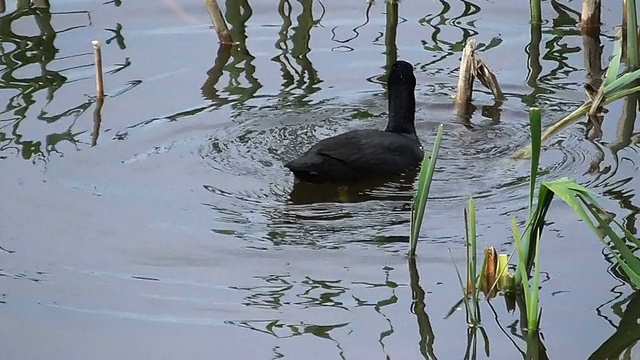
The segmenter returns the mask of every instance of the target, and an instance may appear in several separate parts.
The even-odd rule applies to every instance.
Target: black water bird
[[[398,61],[393,64],[387,81],[389,118],[385,130],[354,130],[319,141],[300,157],[285,164],[298,180],[314,183],[350,183],[382,178],[402,173],[419,166],[423,158],[423,150],[415,129],[415,91],[416,81],[412,65],[405,61]]]

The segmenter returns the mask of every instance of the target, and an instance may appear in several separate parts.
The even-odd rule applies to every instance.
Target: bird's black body
[[[284,165],[293,172],[297,179],[312,183],[348,183],[387,177],[401,173],[418,166],[423,158],[423,151],[415,130],[415,88],[416,82],[411,64],[403,61],[399,61],[393,64],[388,81],[388,94],[389,120],[385,130],[355,130],[319,141],[300,157]]]

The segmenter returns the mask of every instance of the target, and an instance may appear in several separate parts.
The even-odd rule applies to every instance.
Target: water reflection
[[[94,100],[89,100],[56,114],[49,114],[48,105],[54,101],[54,95],[69,79],[61,73],[72,68],[57,71],[51,70],[59,50],[55,45],[57,34],[86,27],[90,24],[78,25],[56,31],[52,25],[52,13],[48,7],[31,7],[29,1],[18,1],[16,11],[0,17],[0,42],[4,50],[0,58],[0,88],[16,94],[10,97],[4,110],[0,112],[0,140],[0,153],[10,151],[20,155],[25,159],[31,159],[35,157],[45,157],[52,153],[56,153],[58,144],[65,141],[77,147],[81,132],[74,133],[72,129],[78,117],[88,109]],[[67,131],[47,134],[44,139],[27,139],[21,133],[21,128],[33,105],[42,107],[36,118],[48,124],[70,119]],[[37,35],[24,35],[14,32],[16,21],[32,18],[35,22],[39,31]],[[40,105],[35,99],[42,90],[46,91],[45,97],[47,101],[44,105]],[[84,57],[87,53],[79,54],[58,59],[62,61],[73,58]],[[34,73],[34,64],[39,68],[39,75],[31,76],[23,75]],[[57,17],[70,13],[58,12]],[[10,128],[9,132],[3,129]]]
[[[312,184],[296,181],[290,194],[289,203],[298,205],[324,203],[342,202],[343,203],[356,203],[374,200],[401,201],[411,202],[412,198],[411,194],[414,188],[414,181],[417,175],[417,170],[414,169],[406,173],[396,176],[389,179],[365,182],[346,186],[337,186],[333,184]]]
[[[360,34],[359,30],[367,25],[370,21],[370,11],[375,1],[367,1],[367,6],[365,12],[365,21],[352,29],[354,35],[350,37],[343,39],[337,39],[337,31],[338,26],[334,26],[331,30],[331,40],[338,43],[343,45],[337,46],[332,48],[332,51],[352,51],[355,49],[346,44],[357,38]]]
[[[231,26],[230,33],[235,42],[233,45],[220,44],[213,66],[207,72],[207,78],[201,88],[203,97],[213,102],[212,105],[196,110],[199,112],[212,107],[219,107],[230,104],[236,109],[243,109],[245,102],[253,98],[262,85],[255,76],[255,66],[252,62],[256,59],[249,51],[247,45],[247,24],[253,12],[248,0],[226,1],[225,18]],[[225,71],[229,76],[228,84],[222,88],[225,95],[219,95],[216,87]],[[242,76],[248,85],[243,84]]]
[[[382,266],[383,279],[379,281],[368,281],[333,279],[318,279],[308,275],[300,279],[290,274],[278,274],[256,277],[266,284],[255,286],[233,286],[232,289],[246,293],[243,304],[250,307],[276,310],[280,312],[295,313],[301,310],[300,317],[306,318],[313,317],[312,309],[329,308],[345,311],[344,316],[352,319],[355,312],[361,313],[364,309],[371,309],[374,315],[383,319],[382,328],[376,329],[379,331],[378,342],[380,349],[388,358],[385,341],[395,333],[392,318],[387,312],[393,312],[394,306],[400,302],[395,290],[400,286],[391,279],[392,267]],[[370,318],[366,320],[368,324],[364,327],[355,320],[341,321],[290,321],[279,318],[274,319],[246,320],[228,320],[227,324],[271,335],[279,339],[310,335],[333,342],[341,358],[346,358],[343,342],[350,337],[358,336],[360,331],[371,328]],[[424,310],[424,292],[420,287],[415,263],[411,286],[412,291],[416,296],[411,306],[418,319],[421,333],[420,351],[430,357],[433,353],[432,347],[434,338],[428,318]]]
[[[431,39],[431,45],[426,41],[422,42],[424,48],[428,53],[438,54],[435,59],[425,64],[424,67],[432,66],[453,56],[457,56],[463,49],[468,39],[478,34],[477,30],[475,30],[473,21],[462,21],[480,12],[480,7],[469,1],[462,1],[463,5],[463,9],[459,15],[455,15],[449,14],[452,9],[451,4],[445,0],[438,0],[441,6],[439,13],[428,15],[419,20],[419,24],[423,26],[428,26],[432,28]],[[457,41],[446,40],[442,29],[453,27],[460,30],[461,34]]]
[[[310,103],[309,97],[320,90],[319,85],[322,81],[308,56],[310,50],[311,30],[317,23],[313,15],[313,0],[299,0],[302,9],[297,18],[298,25],[292,27],[292,7],[289,0],[280,0],[278,7],[278,12],[282,20],[282,25],[279,33],[279,37],[274,47],[282,52],[271,59],[280,65],[281,76],[283,80],[278,98],[278,105],[285,107],[303,107]],[[289,36],[290,28],[293,33]]]
[[[636,291],[624,298],[619,299],[621,296],[616,297],[620,300],[614,302],[611,306],[612,312],[621,318],[618,323],[612,319],[606,319],[608,323],[616,329],[614,333],[599,346],[591,355],[588,359],[591,360],[617,359],[621,357],[626,358],[630,358],[630,354],[640,338],[640,292]],[[603,305],[599,307],[598,312],[601,313]],[[622,310],[625,304],[626,308]]]
[[[252,9],[247,0],[230,0],[226,2],[225,17],[231,26],[230,31],[232,37],[238,44],[231,48],[231,61],[225,66],[225,70],[229,73],[230,78],[225,90],[228,94],[234,97],[231,107],[241,107],[247,100],[251,99],[262,86],[258,79],[255,76],[255,66],[252,62],[256,59],[249,51],[247,45],[247,24],[253,13]],[[249,83],[245,86],[240,79],[241,75]]]
[[[120,23],[116,23],[116,27],[114,29],[106,28],[105,30],[114,34],[113,35],[112,37],[104,41],[107,45],[114,41],[116,41],[116,42],[118,46],[121,50],[125,50],[126,48],[125,39],[123,35],[122,36],[122,31],[123,27]]]
[[[425,296],[425,292],[420,284],[419,274],[415,257],[409,257],[408,262],[411,288],[412,292],[412,297],[411,312],[416,316],[420,338],[419,345],[419,350],[424,359],[438,359],[435,355],[433,347],[435,339],[435,335],[428,315],[426,312]]]
[[[218,105],[229,103],[231,100],[221,97],[218,93],[216,86],[223,74],[223,70],[230,58],[231,54],[231,50],[234,45],[220,43],[213,66],[206,72],[207,78],[201,88],[202,96]]]

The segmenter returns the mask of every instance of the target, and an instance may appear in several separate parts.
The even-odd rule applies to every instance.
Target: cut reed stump
[[[468,113],[468,109],[471,103],[473,89],[473,85],[475,66],[475,49],[477,48],[477,44],[474,39],[470,39],[463,50],[461,60],[455,101],[457,113],[460,115]]]
[[[96,75],[96,97],[100,98],[104,97],[104,91],[103,74],[102,65],[101,46],[99,41],[93,39],[92,44],[94,51],[94,55]]]
[[[495,102],[501,102],[505,99],[495,75],[485,62],[477,58],[475,52],[477,47],[477,43],[474,39],[470,39],[463,50],[462,55],[455,102],[456,112],[459,118],[467,118],[471,104],[473,88],[473,82],[476,77],[487,89],[492,91]]]
[[[217,0],[204,0],[206,6],[215,29],[219,39],[221,43],[226,44],[232,44],[233,41],[226,22],[222,13],[218,5]]]

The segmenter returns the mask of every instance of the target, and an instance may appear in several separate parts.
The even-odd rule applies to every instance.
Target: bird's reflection
[[[417,168],[403,174],[386,179],[372,180],[364,182],[352,184],[313,184],[301,181],[295,180],[294,185],[289,197],[289,203],[297,205],[332,202],[355,203],[381,199],[388,200],[411,201],[413,190],[413,185],[418,172]]]

